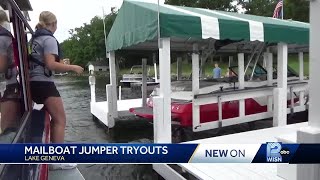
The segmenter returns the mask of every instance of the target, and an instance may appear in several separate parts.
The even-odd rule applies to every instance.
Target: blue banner
[[[183,145],[177,144],[13,144],[15,145],[7,144],[0,144],[0,163],[187,163],[197,147],[197,144],[187,144]]]
[[[295,164],[320,163],[320,157],[317,152],[320,152],[320,144],[283,144],[279,142],[271,142],[264,144],[0,144],[0,164],[7,164],[11,163],[18,164],[30,164],[53,163],[87,163],[91,164],[102,163],[121,163],[125,164],[132,163],[137,164],[166,163],[170,164],[189,163],[288,163]]]

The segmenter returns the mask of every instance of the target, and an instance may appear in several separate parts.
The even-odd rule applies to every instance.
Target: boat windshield
[[[266,68],[265,70],[260,64],[257,64],[255,68],[252,65],[248,66],[248,68],[245,74],[245,79],[248,80],[249,80],[253,71],[253,78],[251,79],[259,78],[260,80],[263,76],[264,77],[266,78],[267,74]],[[287,68],[287,76],[290,77],[298,77],[298,75],[289,65]],[[233,66],[229,69],[234,73],[237,78],[238,74],[238,66]],[[273,77],[274,79],[277,78],[277,64],[273,65]]]
[[[297,72],[295,72],[289,65],[287,71],[287,76],[290,77],[298,77],[299,76]],[[273,73],[276,74],[277,74],[277,65],[276,63],[273,67]]]
[[[130,74],[142,74],[142,65],[136,65],[132,66],[130,70]],[[147,65],[146,67],[147,69],[147,74],[151,73],[150,72],[150,66]]]
[[[254,68],[254,65],[249,65],[246,72],[245,73],[245,80],[249,80],[251,76],[252,75],[253,75],[253,79],[258,78],[259,76],[259,78],[267,76],[267,71],[259,64],[257,64]],[[233,66],[228,68],[231,70],[229,71],[233,72],[234,76],[238,77],[239,71],[239,67],[237,66]]]

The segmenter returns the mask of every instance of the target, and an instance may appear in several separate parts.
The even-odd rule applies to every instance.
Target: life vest
[[[31,42],[31,50],[32,48],[33,40],[38,37],[45,36],[50,36],[54,38],[56,40],[58,49],[58,55],[55,55],[55,60],[56,62],[60,62],[60,59],[62,59],[62,53],[59,42],[58,42],[56,38],[54,37],[52,32],[48,30],[43,28],[44,29],[37,29],[32,37]],[[29,60],[37,65],[39,65],[43,67],[44,69],[44,75],[48,77],[51,77],[52,75],[52,71],[48,69],[45,65],[45,63],[38,59],[33,57],[31,52],[31,54],[29,56]]]
[[[17,68],[19,65],[19,58],[17,42],[16,40],[11,33],[11,32],[4,28],[5,27],[0,26],[0,36],[4,36],[9,37],[12,39],[13,57],[12,61],[8,61],[11,59],[7,58],[7,66],[5,74],[5,77],[7,80],[12,78],[13,72],[12,74],[12,69]]]

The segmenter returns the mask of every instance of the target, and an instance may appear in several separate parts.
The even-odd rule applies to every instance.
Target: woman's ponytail
[[[42,21],[41,21],[36,25],[36,29],[39,29],[46,28],[46,24]]]

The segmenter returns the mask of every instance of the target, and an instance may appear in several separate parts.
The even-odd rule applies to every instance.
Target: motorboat
[[[142,70],[142,65],[135,65],[131,67],[130,72],[129,74],[123,74],[121,82],[123,86],[128,87],[134,87],[141,86],[143,77]],[[159,84],[157,81],[157,77],[152,77],[148,74],[150,74],[150,66],[147,66],[147,76],[146,78],[147,86],[154,86]]]
[[[68,75],[68,72],[63,72],[65,73],[59,72],[61,73],[54,73],[54,76],[63,76]]]
[[[185,80],[183,81],[178,81],[172,82],[171,89],[171,114],[173,123],[181,125],[183,127],[188,127],[192,126],[192,102],[194,97],[192,91],[192,80]],[[199,94],[213,94],[211,95],[236,91],[239,89],[238,76],[238,66],[233,66],[228,68],[233,76],[214,79],[210,79],[200,80],[200,90]],[[253,65],[249,65],[245,74],[245,83],[244,85],[245,89],[251,89],[267,87],[267,71],[259,64]],[[245,115],[248,115],[266,112],[268,101],[267,97],[260,97],[254,98],[245,99]],[[147,102],[147,107],[137,108],[131,108],[130,112],[140,117],[148,119],[151,121],[153,120],[153,97],[159,95],[159,87],[156,87],[151,94]],[[200,106],[200,123],[218,121],[218,103],[213,103]],[[237,117],[239,116],[239,101],[231,101],[222,103],[222,118],[227,119]],[[299,76],[295,71],[288,66],[288,84],[300,81],[299,80]],[[276,86],[277,80],[276,68],[274,68],[273,75],[273,86]],[[295,93],[293,99],[295,103],[299,101],[299,96]],[[291,99],[288,93],[288,106],[290,105]]]

